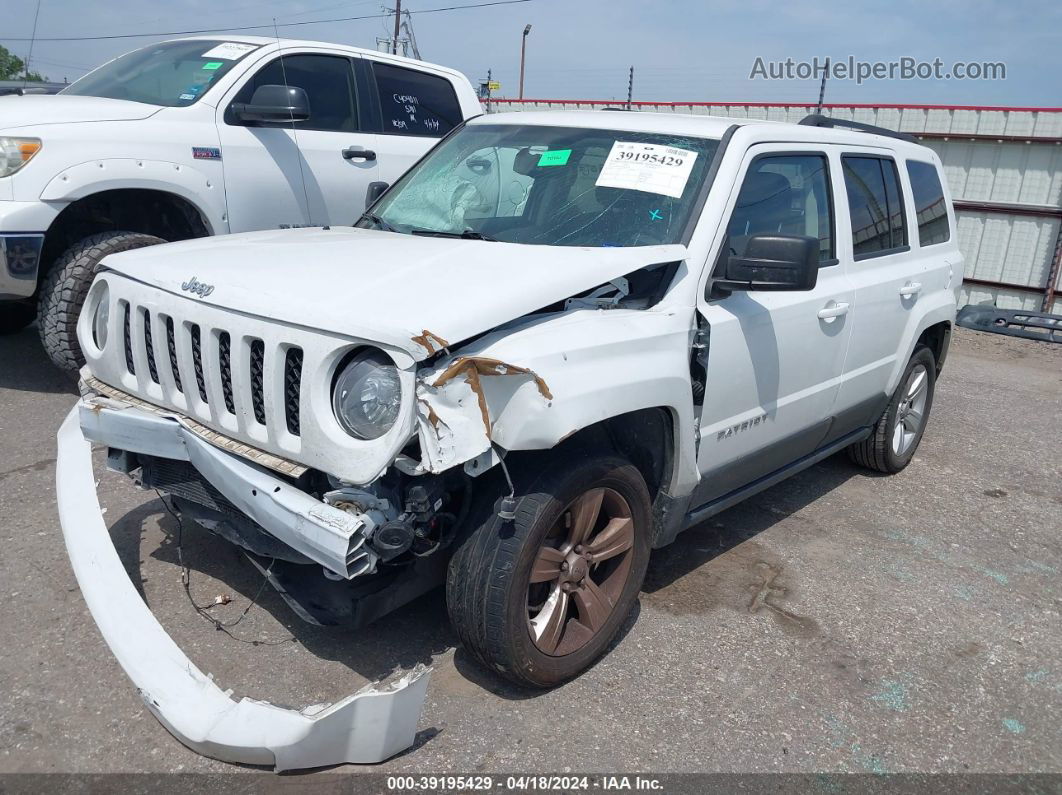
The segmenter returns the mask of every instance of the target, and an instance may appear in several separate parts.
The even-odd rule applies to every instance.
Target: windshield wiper
[[[459,233],[455,232],[425,229],[412,229],[410,234],[424,236],[430,236],[474,240],[479,240],[491,242],[499,242],[496,238],[484,234],[470,228],[466,228],[465,230]]]
[[[358,221],[364,220],[368,220],[381,229],[382,231],[395,232],[399,231],[385,221],[379,216],[371,212],[366,211],[359,217]]]

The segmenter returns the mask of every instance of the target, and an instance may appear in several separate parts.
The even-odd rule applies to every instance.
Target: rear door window
[[[409,69],[376,62],[373,67],[382,116],[383,132],[391,134],[442,137],[462,120],[461,109],[452,85],[444,78]]]
[[[850,213],[854,254],[857,259],[878,256],[900,250],[908,243],[902,196],[895,162],[888,158],[865,156],[843,156],[842,162]]]
[[[946,203],[942,186],[937,169],[934,164],[916,161],[907,161],[907,169],[912,188],[920,246],[927,246],[947,242],[950,238],[950,229]]]

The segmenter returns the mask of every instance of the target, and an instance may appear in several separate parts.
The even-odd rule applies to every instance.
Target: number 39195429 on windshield
[[[646,152],[633,152],[627,151],[619,153],[619,158],[625,160],[633,161],[650,162],[666,166],[680,166],[684,163],[684,158],[668,155],[662,155]]]

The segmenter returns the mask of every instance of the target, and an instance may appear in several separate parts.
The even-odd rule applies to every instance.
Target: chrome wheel
[[[631,572],[635,532],[631,508],[622,495],[610,488],[594,488],[579,496],[566,507],[546,536],[533,564],[527,595],[528,627],[533,642],[540,651],[551,656],[565,656],[583,647],[603,628],[620,598]]]
[[[929,390],[929,373],[924,365],[918,364],[911,372],[903,389],[902,396],[897,407],[892,436],[892,450],[898,457],[906,454],[916,442],[925,420],[925,411]]]

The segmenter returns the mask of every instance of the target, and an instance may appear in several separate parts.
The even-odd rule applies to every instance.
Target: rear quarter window
[[[857,155],[846,155],[841,158],[849,206],[854,254],[857,259],[879,256],[901,250],[907,246],[908,240],[898,173],[895,162],[891,158]]]
[[[383,127],[382,132],[390,134],[442,137],[462,120],[461,109],[452,85],[444,78],[410,69],[374,62],[373,69],[379,97]]]
[[[920,247],[944,243],[950,239],[950,228],[946,203],[942,186],[937,168],[933,164],[909,160],[906,164],[914,199]]]

